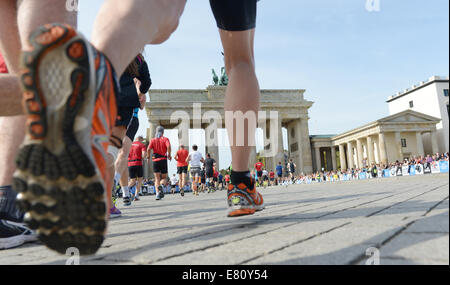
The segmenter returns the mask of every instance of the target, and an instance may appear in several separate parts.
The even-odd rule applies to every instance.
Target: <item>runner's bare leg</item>
[[[115,171],[121,175],[121,177],[124,176],[128,177],[128,157],[132,145],[132,141],[126,135],[123,139],[123,144],[122,148],[119,153],[119,155],[115,163]]]
[[[132,1],[114,0],[106,0],[99,13],[95,22],[92,37],[92,44],[106,55],[112,63],[118,75],[121,75],[125,69],[132,60],[143,48],[147,44],[159,44],[167,40],[177,27],[180,18],[187,0],[136,0]],[[121,48],[117,48],[118,44]]]
[[[178,26],[178,22],[187,0],[136,0],[132,1],[114,0],[106,0],[97,16],[94,26],[92,37],[92,43],[94,47],[105,54],[111,62],[116,72],[119,77],[137,54],[144,48],[146,44],[158,44],[163,42],[168,39]],[[112,131],[112,135],[120,139],[124,138],[126,133],[126,129],[122,127],[113,127]],[[112,165],[114,162],[111,156],[109,156],[109,171],[113,178],[114,171]]]
[[[243,147],[235,144],[237,143],[230,141],[232,156],[232,163],[233,171],[241,172],[248,171],[248,163],[252,147],[252,137],[256,130],[257,115],[259,110],[260,98],[260,90],[255,71],[254,52],[254,38],[255,30],[233,32],[220,30],[220,34],[225,53],[225,65],[229,79],[229,83],[226,91],[225,106],[225,112],[235,112],[240,111],[244,114],[249,111],[255,114],[256,122],[244,123],[244,132],[242,132],[230,124],[225,124],[230,138],[235,138],[243,133],[246,135]]]
[[[5,77],[1,76],[1,79],[5,78],[7,85],[3,85],[4,80],[0,81],[1,90],[7,94],[1,93],[0,106],[5,106],[10,113],[3,113],[4,109],[1,111],[0,116],[7,115],[18,115],[23,113],[22,106],[22,97],[19,82],[17,77],[20,73],[20,65],[19,61],[22,49],[29,49],[28,40],[29,35],[38,27],[45,24],[55,22],[67,23],[73,26],[77,25],[77,13],[66,11],[65,1],[55,0],[24,0],[20,1],[10,0],[0,1],[0,17],[2,20],[0,27],[0,48],[7,64],[10,75]],[[16,154],[25,136],[25,128],[26,116],[17,116],[15,117],[0,117],[0,164],[0,185],[11,185],[12,181],[12,177],[15,170],[15,160]],[[38,13],[35,11],[46,11]]]

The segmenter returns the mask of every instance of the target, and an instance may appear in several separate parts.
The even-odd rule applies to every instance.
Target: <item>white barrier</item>
[[[376,177],[373,177],[371,172],[366,171],[358,172],[353,173],[355,174],[341,173],[337,175],[321,177],[320,181],[317,181],[317,177],[313,180],[309,177],[305,179],[301,182],[296,184],[309,184],[315,182],[334,182],[339,181],[362,180],[389,177],[411,176],[420,175],[443,173],[449,173],[449,161],[434,161],[431,163],[408,165],[396,166],[390,168],[377,171]]]

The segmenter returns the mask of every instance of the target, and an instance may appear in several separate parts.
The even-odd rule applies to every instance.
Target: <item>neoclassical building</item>
[[[405,111],[386,117],[338,135],[331,135],[311,136],[311,147],[313,151],[314,170],[335,170],[351,168],[362,168],[364,164],[369,165],[373,163],[388,163],[419,155],[431,154],[439,151],[438,141],[436,127],[441,121],[440,119],[421,113],[411,110],[405,110]],[[428,135],[431,139],[431,149],[426,151],[424,147],[424,135]]]
[[[219,161],[218,129],[225,128],[224,100],[226,87],[220,86],[210,86],[205,89],[195,90],[153,90],[149,91],[150,101],[146,106],[147,115],[150,125],[146,137],[151,138],[157,126],[161,125],[166,129],[178,129],[178,137],[180,142],[189,147],[189,129],[205,129],[206,152]],[[298,168],[305,172],[310,173],[313,169],[311,147],[309,137],[308,111],[314,103],[304,99],[305,90],[261,90],[260,109],[258,116],[258,127],[263,130],[264,149],[261,154],[266,158],[266,168],[274,169],[279,161],[285,161],[285,151],[283,145],[282,129],[286,128],[289,134],[288,141],[290,158],[294,160]],[[252,169],[256,159],[256,143],[248,166]]]
[[[449,100],[449,77],[439,76],[434,76],[426,80],[412,86],[388,98],[386,102],[388,103],[389,114],[395,114],[409,109],[419,112],[441,119],[441,122],[436,125],[439,150],[441,152],[448,152],[450,139],[449,132],[450,125],[449,122],[450,113]],[[431,149],[431,140],[430,136],[424,136],[424,141],[425,149]]]
[[[374,163],[388,163],[408,157],[439,152],[439,146],[436,126],[440,123],[441,119],[409,109],[372,122],[338,135],[309,136],[309,117],[308,112],[314,103],[304,99],[305,90],[261,90],[261,111],[258,115],[258,126],[263,132],[264,150],[260,154],[265,158],[267,170],[275,169],[278,162],[286,163],[286,158],[292,159],[297,166],[297,171],[307,174],[317,170],[333,170],[362,167]],[[189,129],[204,129],[206,151],[219,162],[218,129],[224,129],[226,116],[224,112],[225,86],[210,86],[205,89],[193,90],[150,90],[150,103],[147,103],[146,108],[150,126],[147,133],[147,140],[152,137],[158,125],[178,131],[179,142],[189,147]],[[257,157],[255,144],[249,163],[249,168],[252,169]],[[282,129],[287,129],[288,149],[284,149]],[[236,118],[236,122],[252,118],[244,116],[240,119]],[[150,174],[153,170],[149,168],[145,171]]]

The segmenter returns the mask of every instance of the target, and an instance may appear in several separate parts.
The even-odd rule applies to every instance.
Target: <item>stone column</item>
[[[288,151],[289,155],[297,166],[298,172],[304,172],[304,168],[302,156],[302,137],[300,124],[300,120],[295,120],[287,125]]]
[[[367,139],[367,146],[368,158],[368,162],[369,166],[373,164],[371,163],[375,163],[375,157],[374,148],[374,144],[371,136],[368,136]]]
[[[395,132],[395,141],[397,152],[397,160],[402,161],[403,159],[403,153],[401,141],[401,133],[399,132]]]
[[[149,143],[153,137],[154,138],[157,126],[159,125],[159,123],[158,121],[150,120],[149,122],[149,126],[147,134],[148,138]]]
[[[437,139],[437,134],[436,130],[433,130],[431,133],[431,139],[432,149],[433,155],[439,152],[438,140]]]
[[[264,149],[261,155],[265,156],[265,167],[267,170],[274,169],[279,161],[284,161],[284,152],[282,130],[282,114],[278,112],[277,117],[270,117],[270,120],[263,121],[261,128],[263,129]]]
[[[336,149],[335,146],[332,146],[331,149],[332,165],[333,171],[336,171],[337,169],[336,153]]]
[[[211,158],[215,160],[218,166],[219,166],[219,162],[220,160],[218,148],[217,146],[206,146],[205,149],[207,154],[208,152],[211,156]]]
[[[352,142],[348,142],[347,144],[347,148],[348,164],[348,168],[350,169],[354,168],[354,164],[353,147]]]
[[[263,131],[263,146],[264,148],[261,153],[262,158],[264,158],[265,164],[265,165],[269,164],[270,166],[272,163],[272,156],[274,152],[273,149],[274,145],[271,131],[270,126],[270,121],[266,120],[263,126],[261,126],[261,127]]]
[[[310,140],[309,133],[308,118],[302,118],[296,123],[296,127],[295,129],[297,134],[300,151],[300,156],[302,160],[302,165],[303,169],[302,170],[305,174],[309,174],[313,172],[312,155],[311,145]]]
[[[271,170],[275,171],[277,165],[279,161],[283,162],[284,158],[284,151],[283,140],[282,127],[283,129],[282,122],[282,117],[280,113],[279,115],[277,129],[277,145],[276,154],[272,161],[272,164],[267,166],[267,171]]]
[[[424,156],[425,154],[424,149],[423,140],[421,132],[416,132],[417,149],[417,154],[420,156]]]
[[[321,156],[320,147],[315,147],[315,153],[316,167],[316,171],[319,171],[320,172],[322,167],[321,164]]]
[[[178,130],[178,137],[179,145],[183,144],[186,148],[187,149],[189,150],[189,134],[190,124],[190,120],[185,120],[180,123],[177,128]]]
[[[361,138],[356,140],[357,144],[357,166],[358,168],[362,168],[363,166],[363,150]]]
[[[380,133],[379,136],[379,141],[378,145],[379,147],[380,163],[385,164],[387,164],[388,163],[386,146],[385,141],[385,135],[384,133]]]
[[[347,169],[346,159],[345,158],[345,148],[343,144],[340,144],[339,146],[340,160],[341,170],[343,170]]]
[[[208,126],[205,131],[205,145],[206,143],[205,150],[207,154],[208,152],[215,161],[216,161],[217,165],[219,165],[220,157],[219,159],[218,139],[218,135],[217,126]],[[211,127],[215,127],[212,130]]]

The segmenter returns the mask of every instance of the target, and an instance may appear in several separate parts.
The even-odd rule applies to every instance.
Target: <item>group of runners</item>
[[[0,75],[0,228],[0,248],[8,248],[36,239],[35,230],[39,239],[49,248],[63,254],[71,247],[77,248],[81,255],[95,254],[104,241],[110,214],[114,209],[112,197],[115,182],[126,188],[131,185],[126,176],[126,163],[139,162],[129,158],[132,138],[127,136],[136,111],[144,101],[148,83],[142,51],[147,44],[163,44],[176,29],[187,0],[149,0],[143,1],[105,0],[95,21],[90,42],[77,31],[77,12],[66,8],[66,1],[56,0],[0,0],[0,49],[9,73]],[[224,48],[226,71],[229,77],[224,107],[227,112],[258,113],[260,92],[255,70],[254,43],[257,8],[257,0],[209,0]],[[256,190],[248,165],[251,147],[240,143],[242,135],[254,135],[257,124],[245,121],[245,133],[235,130],[233,123],[226,123],[227,131],[235,141],[230,141],[233,167],[227,189],[228,217],[249,215],[264,209],[263,197]],[[171,157],[170,145],[164,138],[162,129],[159,127],[144,156],[152,159],[157,189],[167,177],[166,166]],[[191,164],[191,172],[196,178],[201,169],[195,165],[203,159],[194,151],[187,157]],[[131,175],[139,181],[139,167],[135,167]],[[136,147],[131,155],[138,155],[142,148]]]
[[[223,179],[220,179],[221,174],[219,174],[217,163],[208,152],[205,159],[199,151],[197,145],[193,145],[191,154],[186,150],[184,145],[181,145],[175,157],[177,164],[177,173],[179,176],[179,184],[181,195],[184,195],[184,191],[188,187],[187,183],[188,171],[191,179],[191,187],[194,195],[198,196],[200,192],[205,192],[206,190],[210,193],[215,191],[218,187],[219,183],[221,183],[222,189],[224,188]]]
[[[297,166],[291,158],[286,165],[287,166],[283,166],[282,162],[278,162],[275,171],[273,170],[268,171],[265,166],[261,158],[254,164],[254,171],[255,179],[257,182],[257,186],[263,186],[263,187],[279,185],[287,178],[284,174],[288,174],[288,179],[293,180],[295,176]]]

